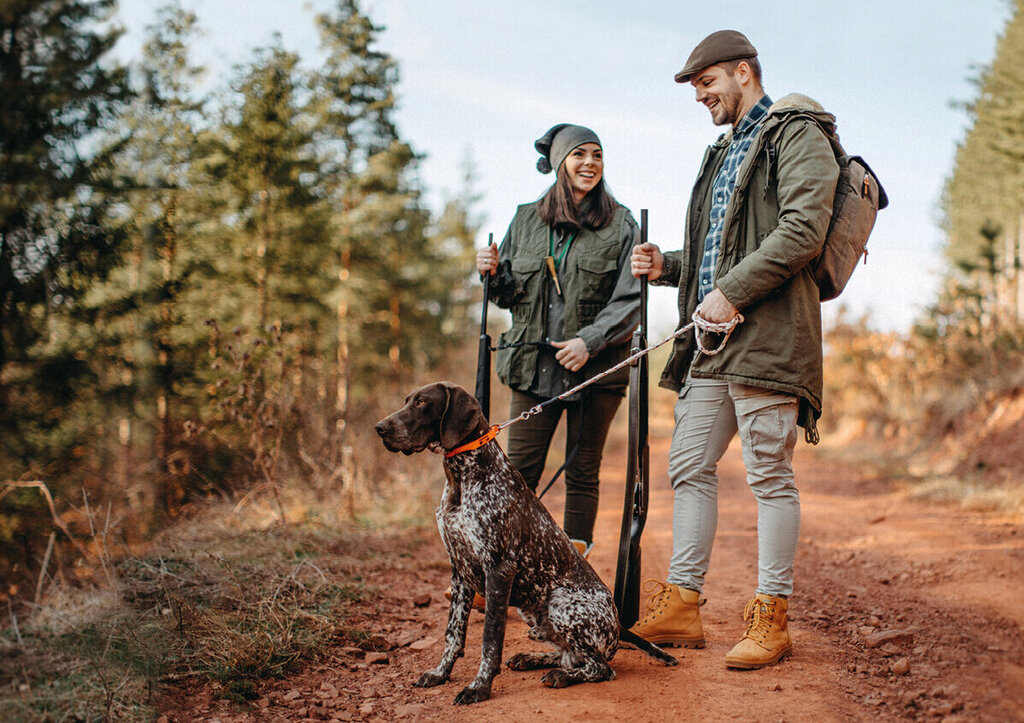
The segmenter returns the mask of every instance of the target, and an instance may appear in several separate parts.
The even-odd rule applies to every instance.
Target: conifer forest
[[[88,505],[110,511],[128,536],[145,536],[195,500],[302,477],[313,487],[353,485],[345,460],[355,442],[349,434],[365,402],[430,369],[436,369],[474,333],[468,310],[474,235],[471,188],[434,214],[422,203],[415,148],[400,136],[392,119],[399,68],[375,46],[379,30],[353,0],[316,19],[324,61],[311,71],[296,54],[277,45],[257,49],[234,76],[210,86],[190,56],[200,36],[195,17],[172,4],[162,10],[136,63],[120,66],[110,55],[118,34],[106,24],[115,0],[2,0],[0,14],[0,449],[0,577],[16,585],[21,560],[42,558],[53,523],[48,497],[81,533]]]

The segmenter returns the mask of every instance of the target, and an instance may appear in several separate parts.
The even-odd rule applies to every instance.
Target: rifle
[[[648,391],[648,360],[645,354],[631,363],[629,375],[628,416],[629,425],[628,450],[624,504],[614,591],[614,597],[621,625],[628,629],[639,619],[641,559],[640,539],[646,522],[649,498]],[[647,348],[647,275],[640,278],[640,322],[632,337],[631,356]],[[640,244],[647,243],[647,209],[641,209]]]
[[[483,297],[478,354],[478,360],[475,396],[481,406],[484,417],[489,420],[490,387],[491,375],[491,339],[487,331],[487,321],[489,301],[489,289],[492,272],[483,276]],[[489,233],[488,246],[493,246],[493,233]]]

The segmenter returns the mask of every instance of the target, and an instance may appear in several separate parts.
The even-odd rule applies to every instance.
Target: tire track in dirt
[[[636,650],[620,650],[613,662],[617,680],[561,690],[543,688],[539,673],[504,670],[495,680],[491,700],[466,708],[451,705],[455,694],[473,678],[479,662],[482,614],[472,614],[465,657],[457,662],[449,684],[426,690],[410,687],[419,673],[437,664],[448,610],[441,593],[448,581],[447,561],[436,532],[427,531],[411,554],[380,559],[363,576],[382,588],[381,596],[361,606],[353,624],[377,633],[387,652],[380,655],[340,646],[323,661],[290,678],[262,683],[256,703],[247,710],[212,698],[208,689],[185,691],[185,698],[165,707],[166,720],[437,720],[464,721],[549,720],[659,720],[679,718],[811,721],[895,719],[1024,720],[1024,648],[1020,622],[1024,608],[1024,533],[1020,524],[988,514],[912,501],[890,482],[832,461],[802,445],[795,460],[804,513],[795,590],[790,606],[795,650],[789,661],[758,671],[728,671],[722,658],[743,632],[742,611],[756,584],[756,505],[745,483],[737,445],[722,462],[719,527],[702,609],[708,642],[705,650],[675,650],[681,665],[666,669]],[[643,540],[644,577],[664,577],[671,549],[671,495],[666,478],[667,430],[652,427],[650,512]],[[591,563],[606,582],[613,583],[622,502],[624,461],[620,450],[610,449],[603,469],[602,496]],[[517,614],[509,615],[504,657],[536,648]],[[560,484],[544,498],[556,519],[561,519]]]

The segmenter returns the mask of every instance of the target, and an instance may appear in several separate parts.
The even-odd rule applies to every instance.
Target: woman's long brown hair
[[[562,225],[576,229],[583,228],[594,230],[606,227],[612,221],[618,203],[606,188],[603,176],[596,186],[588,192],[579,204],[575,204],[572,186],[564,163],[558,168],[556,180],[540,199],[537,209],[541,218],[551,227]]]

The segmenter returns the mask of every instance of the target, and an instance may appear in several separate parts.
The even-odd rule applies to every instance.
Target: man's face
[[[735,76],[730,74],[721,65],[713,65],[693,75],[690,81],[696,91],[696,101],[703,104],[709,109],[713,123],[717,125],[735,124],[740,118],[740,110],[742,103],[742,90]]]

